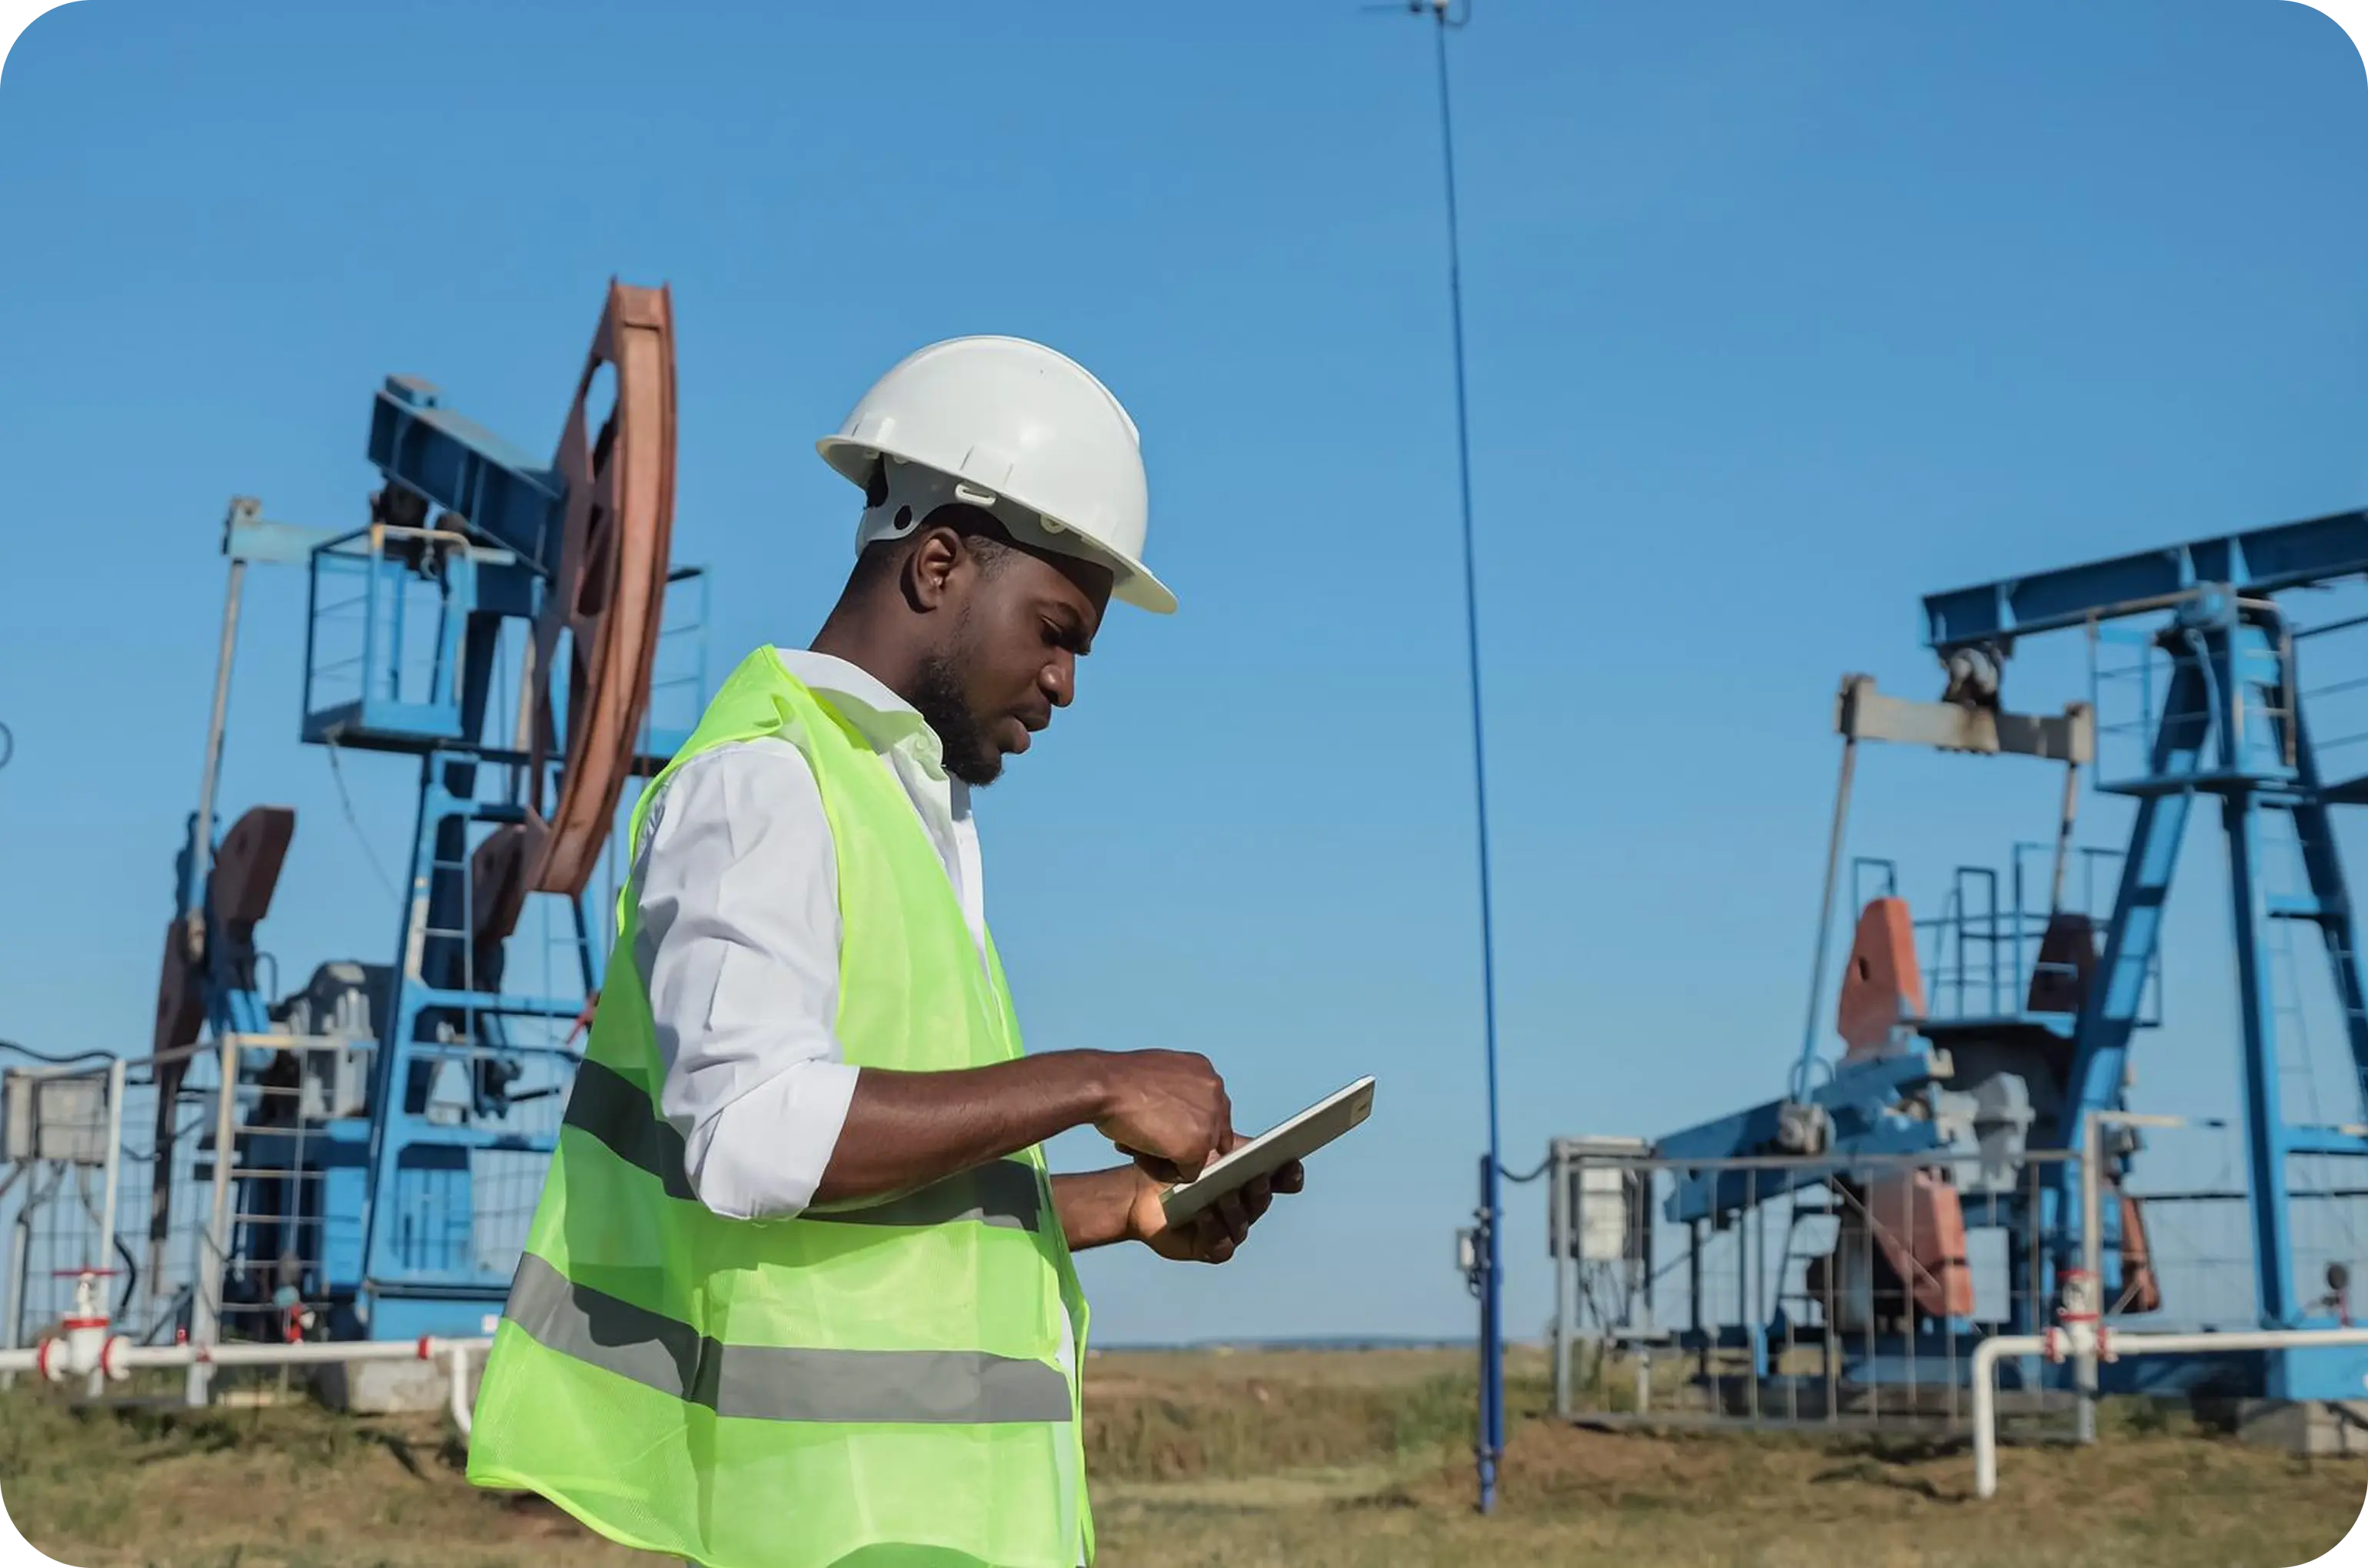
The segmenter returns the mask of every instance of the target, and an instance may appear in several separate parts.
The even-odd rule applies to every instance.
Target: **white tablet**
[[[1196,1178],[1169,1187],[1162,1198],[1165,1215],[1171,1225],[1194,1217],[1224,1197],[1293,1160],[1304,1158],[1362,1122],[1371,1113],[1375,1080],[1366,1075],[1259,1136],[1242,1142],[1225,1155],[1209,1164]]]

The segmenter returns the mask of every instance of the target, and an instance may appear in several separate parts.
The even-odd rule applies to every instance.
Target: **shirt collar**
[[[805,650],[783,648],[776,651],[789,674],[830,703],[876,751],[899,750],[919,760],[933,776],[943,776],[941,743],[934,731],[916,710],[864,668],[836,656]]]

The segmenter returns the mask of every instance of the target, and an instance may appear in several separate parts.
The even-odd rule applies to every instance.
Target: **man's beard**
[[[951,662],[941,655],[932,653],[922,662],[909,699],[940,741],[942,756],[948,772],[973,788],[985,788],[1000,776],[1004,761],[1000,748],[986,735],[968,707],[958,673]]]

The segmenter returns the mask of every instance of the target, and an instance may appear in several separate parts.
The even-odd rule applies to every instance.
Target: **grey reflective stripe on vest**
[[[660,1178],[669,1197],[696,1201],[696,1193],[687,1176],[684,1141],[675,1128],[657,1114],[649,1096],[640,1087],[602,1062],[587,1058],[579,1062],[564,1115],[564,1123],[590,1134],[623,1161]]]
[[[1005,1158],[887,1201],[857,1208],[804,1211],[803,1218],[816,1221],[916,1227],[966,1221],[1033,1232],[1041,1222],[1042,1207],[1036,1169],[1025,1162]],[[684,1139],[657,1113],[645,1091],[605,1064],[587,1058],[580,1063],[564,1119],[597,1140],[622,1160],[660,1179],[669,1198],[698,1200],[687,1173]]]
[[[1042,1205],[1037,1174],[1031,1165],[1006,1158],[956,1175],[919,1190],[888,1201],[853,1209],[803,1211],[803,1218],[819,1221],[864,1224],[923,1226],[962,1221],[1033,1231],[1040,1221]]]
[[[547,1261],[529,1252],[521,1260],[504,1316],[545,1348],[728,1417],[799,1422],[924,1424],[1069,1423],[1073,1416],[1067,1378],[1053,1365],[979,1352],[842,1350],[723,1345],[678,1322],[567,1279]]]

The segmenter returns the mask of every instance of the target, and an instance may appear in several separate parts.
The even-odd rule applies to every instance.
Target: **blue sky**
[[[1467,1332],[1448,1233],[1466,1216],[1481,1131],[1476,931],[1438,156],[1429,40],[1413,21],[1353,6],[626,6],[613,4],[176,6],[85,0],[35,24],[0,84],[0,451],[11,485],[0,604],[0,713],[17,746],[0,779],[0,1035],[45,1050],[144,1048],[174,849],[196,790],[222,580],[215,529],[233,493],[292,521],[359,522],[367,401],[384,373],[412,370],[529,450],[552,441],[609,276],[673,285],[682,346],[677,557],[717,567],[711,662],[812,633],[845,571],[854,498],[810,449],[879,369],[939,335],[1008,331],[1054,343],[1103,375],[1143,426],[1155,496],[1150,556],[1185,601],[1174,621],[1113,616],[1070,712],[984,801],[990,904],[1033,1047],[1197,1047],[1225,1068],[1246,1122],[1271,1120],[1360,1072],[1382,1077],[1378,1113],[1235,1267],[1178,1271],[1137,1256],[1088,1266],[1106,1335]],[[1660,1132],[1777,1093],[1798,1041],[1835,755],[1829,699],[1845,669],[1937,696],[1916,612],[1922,592],[2367,500],[2362,62],[2334,22],[2286,0],[2086,0],[2080,5],[1486,3],[1455,48],[1487,710],[1496,795],[1507,1160],[1525,1166],[1554,1132]],[[317,752],[295,743],[302,579],[283,575],[250,594],[222,801],[296,805],[301,826],[266,941],[292,978],[326,957],[385,955],[395,920]],[[1930,905],[1949,866],[2049,832],[2055,778],[2018,765],[1883,755],[1864,768],[1853,848],[1902,855],[1909,896]],[[2170,1028],[2147,1044],[2142,1101],[2224,1110],[2234,1093],[2225,920],[2203,852],[2171,916]],[[412,770],[362,757],[347,766],[362,835],[391,864],[410,832]],[[1509,1215],[1509,1323],[1524,1333],[1547,1311],[1542,1203],[1530,1188]],[[2026,709],[2079,697],[2077,661],[2034,653],[2008,686]]]

